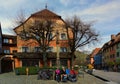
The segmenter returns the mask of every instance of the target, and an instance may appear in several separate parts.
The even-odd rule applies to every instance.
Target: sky
[[[14,26],[14,24],[13,22],[16,17],[20,12],[21,10],[25,12],[26,18],[30,16],[32,14],[45,8],[46,3],[47,5],[47,9],[51,10],[52,11],[58,15],[60,15],[64,20],[69,17],[76,15],[84,22],[94,22],[92,26],[94,30],[100,33],[100,37],[101,39],[100,41],[95,43],[95,45],[88,45],[81,48],[86,51],[90,51],[97,47],[102,47],[104,43],[108,42],[111,38],[111,34],[115,34],[115,35],[120,32],[120,0],[0,0],[0,20],[2,28],[2,29],[3,34],[13,34],[12,28],[13,30]]]

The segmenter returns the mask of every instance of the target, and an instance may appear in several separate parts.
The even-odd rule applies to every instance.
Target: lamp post
[[[6,55],[4,56],[3,56],[0,58],[0,73],[2,73],[2,69],[1,68],[2,68],[1,63],[2,59],[8,57],[14,57],[12,56]]]
[[[57,29],[56,34],[56,43],[57,51],[57,55],[56,59],[57,67],[60,67],[60,63],[59,50],[59,33]]]

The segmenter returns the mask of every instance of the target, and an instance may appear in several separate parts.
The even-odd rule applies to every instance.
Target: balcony
[[[26,58],[31,58],[29,59],[33,58],[37,59],[38,58],[43,58],[43,53],[41,52],[42,53],[38,52],[39,53],[33,52],[17,52],[19,53],[14,53],[14,57],[21,58],[21,59]],[[67,58],[71,58],[70,52],[66,52],[65,54],[65,52],[61,52],[60,54],[60,58],[65,58],[63,59]],[[57,56],[56,57],[57,53],[55,52],[47,52],[47,58],[51,58],[55,59]]]
[[[3,35],[2,46],[8,46],[12,47],[13,46],[17,46],[17,43],[16,36],[7,35]]]

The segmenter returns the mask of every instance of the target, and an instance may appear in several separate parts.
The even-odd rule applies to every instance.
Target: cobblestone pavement
[[[28,75],[30,76],[24,75],[15,75],[14,72],[12,72],[8,73],[0,74],[0,84],[107,84],[105,82],[95,77],[85,73],[84,78],[82,76],[78,77],[78,78],[77,82],[72,82],[68,81],[64,83],[63,82],[59,82],[59,83],[54,80],[37,80],[37,75]]]

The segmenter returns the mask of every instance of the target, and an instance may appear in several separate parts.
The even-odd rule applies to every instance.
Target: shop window
[[[52,62],[52,66],[56,66],[56,60],[51,60]]]
[[[65,66],[67,66],[67,60],[63,59],[61,60],[60,61],[60,65]]]
[[[39,66],[39,60],[35,59],[23,59],[22,62],[22,66]]]

